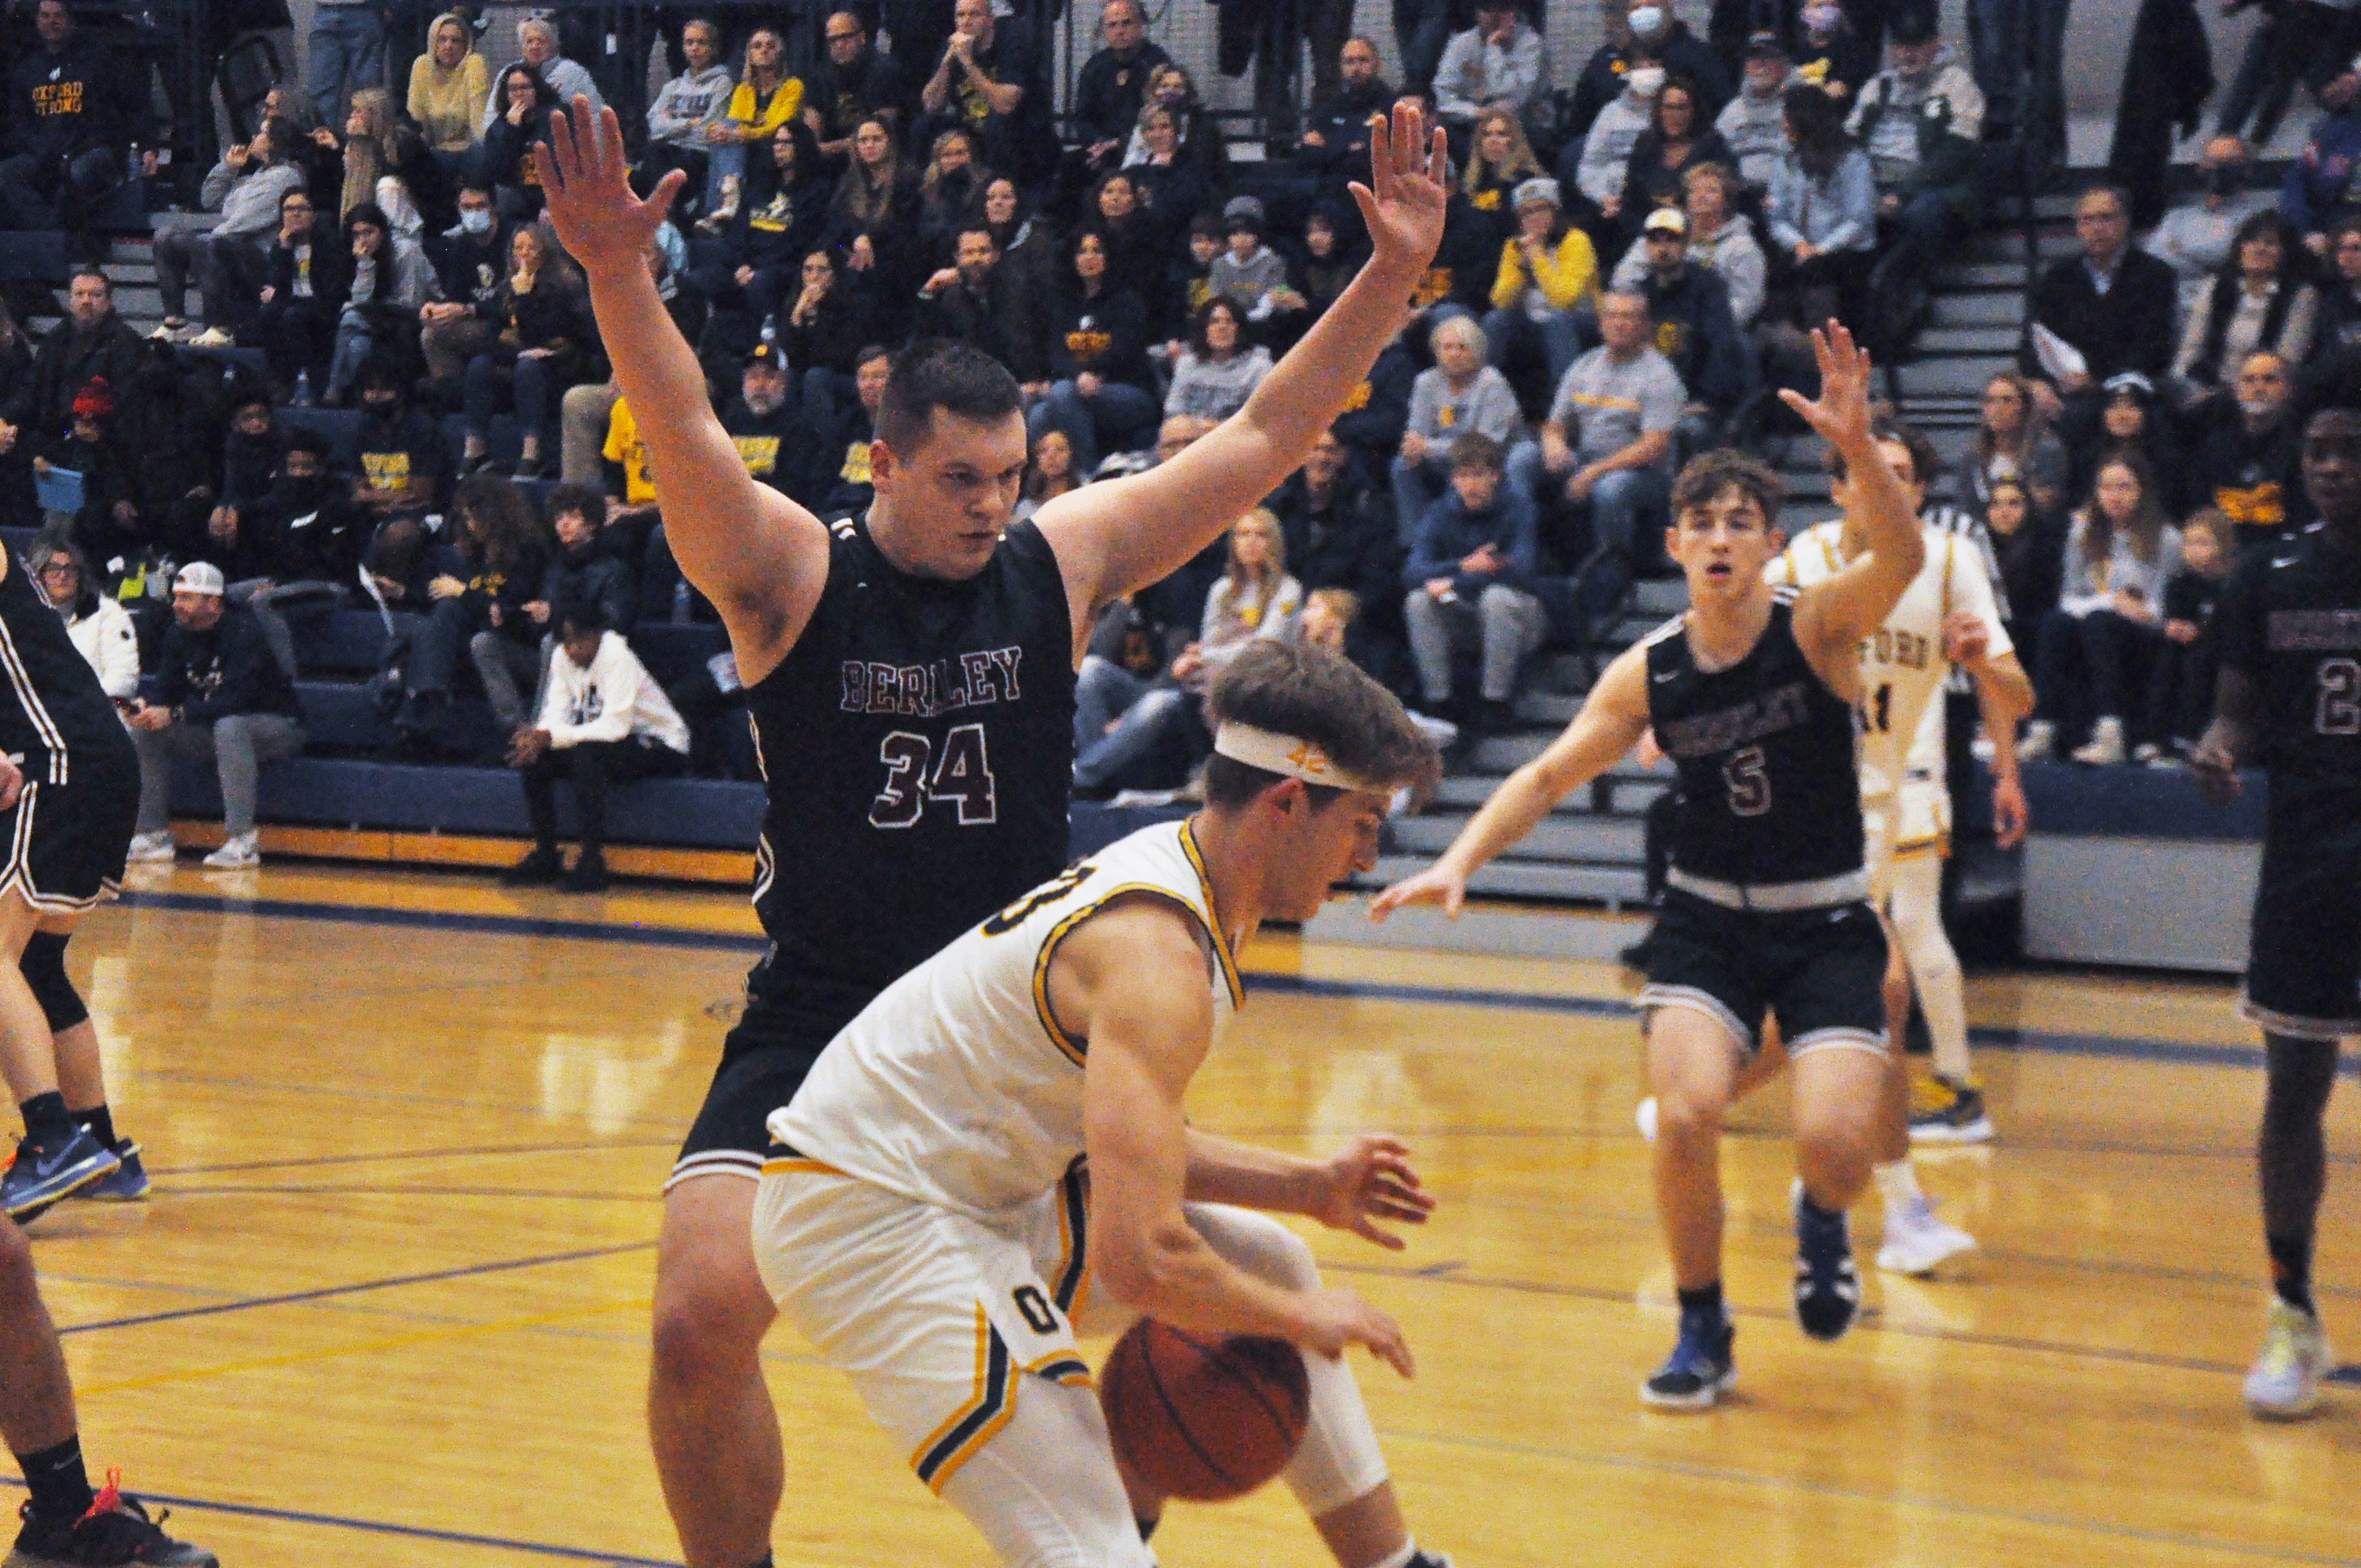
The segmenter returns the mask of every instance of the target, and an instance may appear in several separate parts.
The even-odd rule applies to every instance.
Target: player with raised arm
[[[1163,1503],[1119,1468],[1074,1335],[1118,1332],[1142,1314],[1202,1333],[1277,1336],[1306,1351],[1311,1419],[1284,1477],[1344,1568],[1449,1568],[1411,1539],[1344,1350],[1361,1344],[1407,1377],[1412,1358],[1397,1324],[1350,1291],[1324,1289],[1304,1242],[1260,1212],[1296,1213],[1399,1249],[1380,1222],[1422,1223],[1433,1206],[1399,1142],[1364,1135],[1323,1162],[1235,1145],[1190,1129],[1184,1097],[1220,1026],[1244,1000],[1234,956],[1263,918],[1308,919],[1340,877],[1371,865],[1392,791],[1435,776],[1435,752],[1396,700],[1336,653],[1262,640],[1229,663],[1209,697],[1216,735],[1202,812],[1121,839],[984,920],[883,992],[828,1048],[790,1105],[777,1111],[755,1215],[755,1253],[782,1312],[854,1387],[924,1482],[974,1522],[1004,1562],[1027,1567],[1153,1568],[1146,1541]]]
[[[2304,430],[2301,458],[2304,484],[2321,521],[2294,543],[2243,557],[2214,618],[2220,663],[2214,716],[2192,759],[2200,789],[2223,805],[2238,792],[2237,765],[2259,755],[2268,771],[2268,822],[2243,1009],[2265,1032],[2268,1085],[2257,1150],[2265,1235],[2274,1283],[2265,1345],[2245,1385],[2245,1400],[2258,1417],[2298,1420],[2314,1410],[2320,1381],[2335,1365],[2312,1291],[2312,1256],[2326,1170],[2323,1124],[2342,1038],[2361,1036],[2361,411],[2333,408],[2314,414]]]
[[[1660,1109],[1653,1180],[1681,1308],[1676,1348],[1640,1391],[1643,1402],[1670,1409],[1707,1409],[1734,1382],[1733,1332],[1721,1298],[1723,1207],[1718,1160],[1722,1113],[1770,1014],[1792,1058],[1797,1161],[1795,1311],[1807,1334],[1831,1340],[1849,1329],[1861,1296],[1844,1212],[1871,1178],[1889,1047],[1883,988],[1887,946],[1869,898],[1853,723],[1862,689],[1859,646],[1891,613],[1926,562],[1924,532],[1872,432],[1869,356],[1835,323],[1815,337],[1823,396],[1781,396],[1846,458],[1864,548],[1837,574],[1807,588],[1773,588],[1763,572],[1785,543],[1774,521],[1781,490],[1774,474],[1731,451],[1696,458],[1676,482],[1667,548],[1686,576],[1691,609],[1615,659],[1565,734],[1500,786],[1436,864],[1379,894],[1372,915],[1422,902],[1459,911],[1470,874],[1531,831],[1564,796],[1619,762],[1651,729],[1678,771],[1668,889],[1650,948],[1642,1005],[1649,1084]]]
[[[1235,415],[1168,464],[1060,497],[1027,522],[1011,524],[1027,451],[1019,389],[1005,369],[961,345],[919,345],[897,357],[876,415],[871,511],[833,532],[783,494],[754,483],[708,401],[702,372],[639,258],[683,181],[670,173],[643,203],[627,186],[617,119],[577,98],[543,162],[550,218],[589,281],[592,304],[664,501],[667,537],[683,572],[719,609],[745,684],[769,788],[755,898],[773,948],[749,979],[747,1003],[667,1189],[657,1272],[649,1418],[657,1464],[689,1568],[765,1564],[783,1472],[778,1422],[762,1376],[758,1349],[775,1311],[753,1265],[749,1226],[770,1112],[786,1102],[826,1043],[884,987],[994,909],[1056,873],[1066,861],[1073,674],[1101,609],[1187,562],[1296,468],[1389,340],[1442,237],[1444,146],[1411,108],[1373,131],[1371,181],[1354,190],[1373,242],[1365,268]]]

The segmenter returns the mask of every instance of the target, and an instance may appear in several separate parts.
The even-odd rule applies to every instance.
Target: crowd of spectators
[[[1236,163],[1189,72],[1152,40],[1140,0],[1105,0],[1063,123],[1053,115],[1043,12],[957,0],[873,10],[862,0],[818,34],[675,8],[671,78],[627,136],[642,190],[675,168],[688,178],[645,258],[752,475],[833,521],[867,506],[871,422],[893,351],[920,336],[965,339],[1005,362],[1024,388],[1034,449],[1021,507],[1160,460],[1235,410],[1356,268],[1367,244],[1348,183],[1364,173],[1370,119],[1407,96],[1449,129],[1452,193],[1444,245],[1389,345],[1302,471],[1181,573],[1114,609],[1093,643],[1077,735],[1084,795],[1180,784],[1206,745],[1196,701],[1226,651],[1257,635],[1331,639],[1466,743],[1503,728],[1535,651],[1595,642],[1660,556],[1672,473],[1694,451],[1779,434],[1778,387],[1809,385],[1808,327],[1839,317],[1890,357],[1917,321],[1929,277],[1979,215],[1985,94],[1920,0],[1754,6],[1771,30],[1694,32],[1658,0],[1605,0],[1606,43],[1561,78],[1530,17],[1509,0],[1477,0],[1456,31],[1444,5],[1398,5],[1411,82],[1388,83],[1374,39],[1345,39],[1294,143]],[[544,220],[534,145],[569,98],[615,93],[560,21],[521,24],[516,59],[490,69],[465,10],[388,43],[376,5],[318,5],[305,91],[283,86],[156,239],[162,341],[134,335],[95,268],[71,280],[69,318],[36,345],[0,312],[0,518],[42,523],[82,601],[130,606],[152,678],[197,643],[269,652],[252,724],[189,718],[142,745],[155,758],[210,748],[225,779],[301,742],[291,626],[342,607],[414,614],[377,682],[401,756],[505,762],[528,774],[538,824],[555,777],[592,788],[673,765],[726,773],[746,751],[717,741],[739,706],[728,659],[678,685],[639,738],[580,735],[548,702],[628,652],[634,627],[714,620],[671,559],[654,486],[576,269]],[[2198,192],[2136,246],[2124,193],[2100,186],[2075,205],[2081,252],[2039,279],[2020,368],[1993,379],[1969,455],[1939,485],[1983,531],[2043,697],[2028,742],[2097,762],[2173,758],[2201,719],[2208,587],[2238,554],[2304,522],[2292,469],[2298,406],[2361,390],[2361,113],[2349,70],[2318,85],[2329,115],[2277,195],[2253,187],[2244,142],[2208,144]],[[0,205],[12,227],[55,224],[107,131],[58,131],[63,109],[19,65]],[[106,76],[60,0],[40,0],[37,64],[87,81],[86,120]],[[463,719],[478,690],[494,714],[489,740]]]

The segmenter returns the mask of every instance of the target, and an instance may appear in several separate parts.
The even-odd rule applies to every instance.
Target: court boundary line
[[[280,900],[178,893],[126,891],[118,902],[132,908],[217,913],[423,930],[441,930],[721,951],[761,952],[770,945],[764,937],[653,926],[417,910],[311,900]],[[1462,989],[1244,970],[1241,975],[1248,990],[1326,999],[1390,1001],[1414,1004],[1475,1007],[1609,1019],[1636,1018],[1642,1010],[1628,1000],[1477,988]],[[2147,1036],[2118,1036],[1980,1025],[1970,1028],[1971,1042],[1984,1048],[2048,1055],[2147,1061],[2173,1065],[2246,1068],[2263,1065],[2262,1047],[2163,1041]],[[2361,1053],[2344,1053],[2337,1065],[2339,1077],[2361,1079]]]
[[[676,1561],[403,1524],[258,1505],[192,1498],[141,1490],[135,1494],[143,1502],[155,1502],[177,1508],[456,1544],[463,1544],[624,1568],[683,1568]],[[0,1483],[23,1491],[27,1484],[19,1478],[0,1475]]]
[[[658,1245],[653,1239],[522,1258],[514,1258],[399,1277],[390,1277],[269,1296],[243,1298],[194,1307],[59,1327],[60,1337],[211,1316],[273,1306],[297,1304],[412,1285],[423,1284],[652,1250]]]
[[[677,1140],[651,1138],[611,1141],[472,1146],[449,1148],[399,1150],[382,1153],[310,1157],[298,1158],[148,1168],[150,1177],[175,1177],[371,1163],[585,1152],[668,1146]]]

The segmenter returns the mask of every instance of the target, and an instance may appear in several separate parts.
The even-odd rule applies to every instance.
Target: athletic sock
[[[2272,1266],[2274,1288],[2280,1299],[2308,1313],[2317,1313],[2310,1284],[2314,1238],[2308,1234],[2294,1236],[2267,1236],[2267,1244]]]
[[[34,1453],[16,1456],[30,1493],[33,1516],[50,1522],[73,1522],[88,1510],[96,1496],[88,1480],[78,1433],[60,1444]]]
[[[1410,1540],[1396,1552],[1370,1564],[1367,1568],[1408,1568],[1418,1559],[1418,1550],[1414,1540]]]
[[[47,1149],[58,1148],[71,1141],[79,1129],[67,1109],[61,1092],[51,1091],[35,1096],[22,1102],[20,1107],[28,1137],[34,1144]]]
[[[1875,1166],[1873,1172],[1875,1183],[1883,1197],[1889,1223],[1907,1212],[1914,1202],[1924,1202],[1924,1195],[1916,1178],[1914,1163],[1908,1156],[1890,1163]]]
[[[1152,1519],[1144,1519],[1135,1518],[1135,1524],[1143,1543],[1150,1541],[1160,1524],[1160,1517]]]
[[[1692,1313],[1708,1313],[1718,1319],[1725,1316],[1722,1283],[1717,1280],[1708,1285],[1691,1289],[1677,1289],[1676,1294],[1680,1309],[1685,1317]]]
[[[103,1102],[92,1109],[69,1112],[72,1117],[103,1147],[113,1151],[117,1141],[108,1105]]]

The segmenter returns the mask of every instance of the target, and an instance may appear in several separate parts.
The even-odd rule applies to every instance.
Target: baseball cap
[[[1263,203],[1250,195],[1240,195],[1230,199],[1222,211],[1225,227],[1234,232],[1242,225],[1260,235],[1267,218]]]
[[[1750,34],[1742,55],[1746,60],[1776,59],[1784,61],[1789,58],[1785,46],[1775,32],[1760,30]]]
[[[1547,176],[1536,176],[1526,180],[1515,187],[1512,204],[1519,209],[1532,203],[1545,203],[1554,207],[1563,207],[1562,192],[1559,181]]]
[[[786,373],[786,362],[785,355],[774,343],[759,343],[747,356],[744,362],[744,368],[751,369],[759,366],[783,374]]]
[[[218,598],[225,594],[225,579],[220,567],[211,563],[200,561],[184,565],[174,577],[172,586],[175,592],[184,591]]]
[[[1685,214],[1679,208],[1667,206],[1658,208],[1649,214],[1643,224],[1643,234],[1663,232],[1686,236],[1687,225]]]

